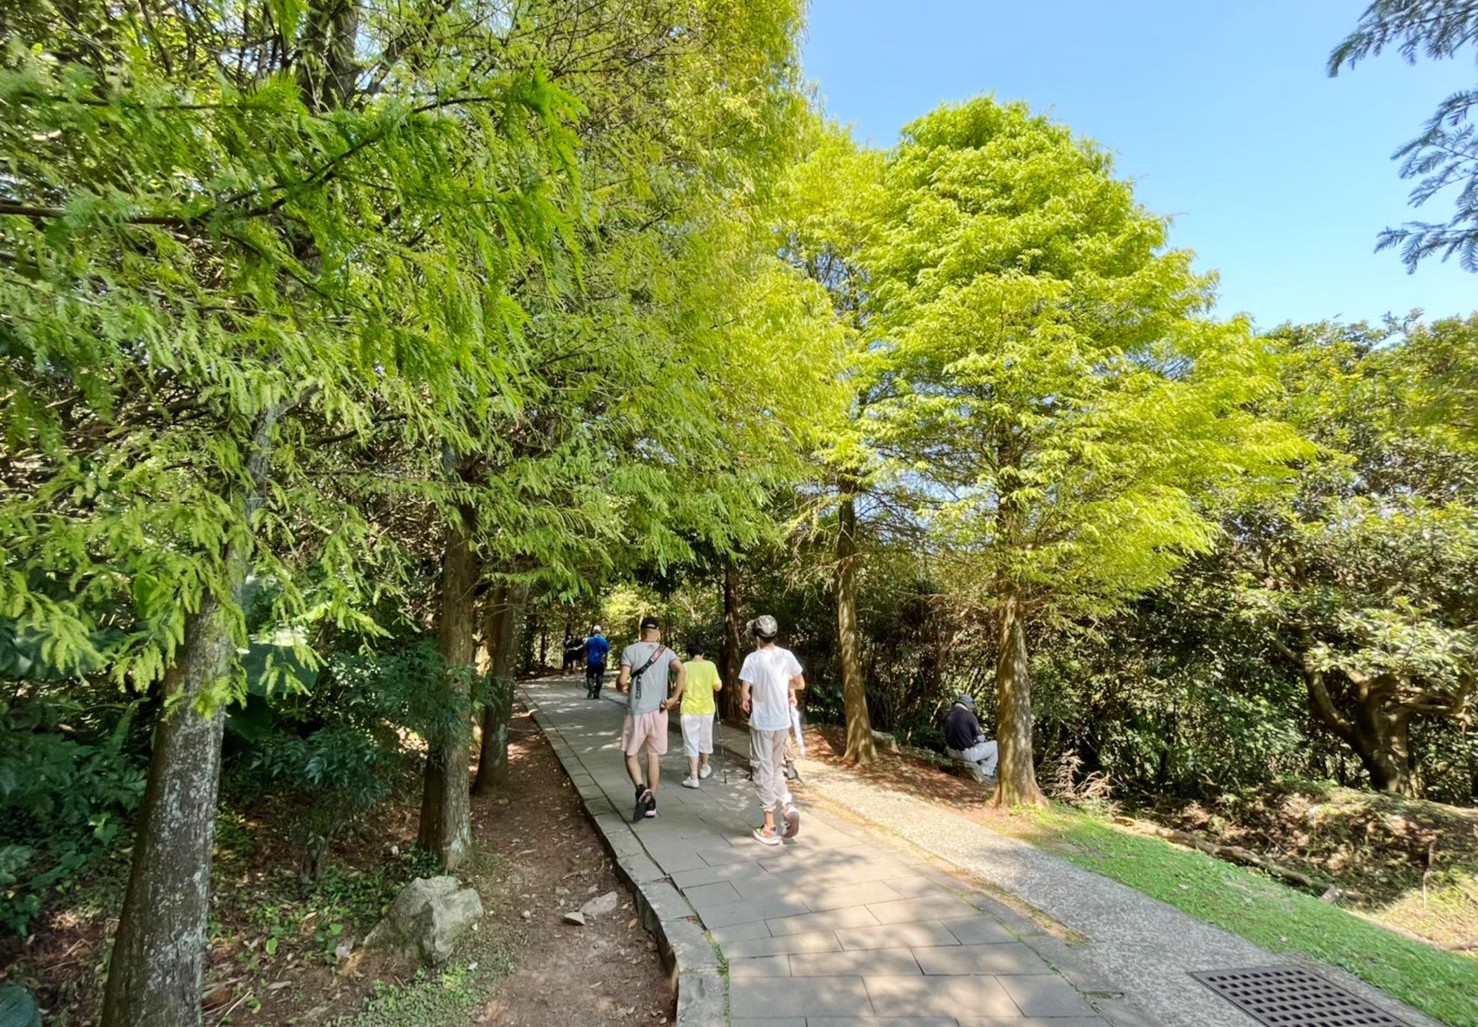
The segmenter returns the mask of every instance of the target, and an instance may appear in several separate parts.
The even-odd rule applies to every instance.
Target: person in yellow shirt
[[[689,762],[690,774],[680,783],[685,787],[699,789],[701,780],[713,774],[710,759],[713,749],[713,724],[716,713],[715,694],[723,688],[715,663],[706,658],[704,645],[695,642],[688,646],[690,658],[685,665],[685,682],[681,695],[680,718],[685,753]]]

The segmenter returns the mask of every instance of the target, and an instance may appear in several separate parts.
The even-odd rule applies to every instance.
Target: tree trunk
[[[1388,709],[1378,696],[1371,696],[1361,703],[1353,723],[1356,739],[1355,750],[1370,776],[1373,790],[1418,798],[1421,792],[1420,781],[1413,771],[1409,743],[1409,715],[1398,708]]]
[[[140,1024],[181,1025],[200,1023],[215,815],[226,704],[216,700],[205,713],[198,704],[203,690],[227,673],[235,648],[226,611],[215,597],[207,594],[189,625],[181,656],[164,681],[166,707],[155,730],[146,792],[133,849],[131,872],[111,959],[102,1014],[103,1027],[129,1027]]]
[[[482,736],[478,769],[473,788],[474,794],[487,795],[496,786],[507,782],[509,775],[507,753],[513,701],[514,628],[517,617],[517,600],[511,595],[512,589],[504,582],[499,582],[493,589],[484,620],[484,636],[488,651],[489,696],[482,715]]]
[[[720,671],[723,685],[723,696],[722,710],[725,719],[737,721],[742,715],[740,704],[739,673],[742,662],[741,641],[743,624],[740,609],[737,575],[731,560],[725,564],[723,583],[723,604],[724,634],[721,655]]]
[[[1302,667],[1311,712],[1316,720],[1349,746],[1369,774],[1373,790],[1420,797],[1420,779],[1413,773],[1409,747],[1409,713],[1397,707],[1391,708],[1384,702],[1383,691],[1361,675],[1351,675],[1357,701],[1354,717],[1346,717],[1335,704],[1322,671],[1313,659],[1313,639],[1306,628],[1301,630],[1303,645],[1301,654],[1274,637],[1273,644]]]
[[[856,583],[857,554],[855,501],[852,496],[844,493],[840,508],[836,551],[837,561],[836,595],[839,655],[845,713],[847,741],[843,759],[856,765],[866,765],[875,761],[876,753],[859,653]]]
[[[227,703],[207,693],[229,673],[237,646],[232,627],[233,611],[207,590],[187,626],[179,657],[164,679],[164,706],[154,733],[147,784],[133,846],[130,875],[110,960],[101,1015],[101,1027],[180,1027],[200,1023],[215,820],[221,761],[221,745]],[[258,511],[270,468],[272,433],[286,406],[269,407],[259,418],[246,468],[253,482],[243,510],[248,526]],[[245,555],[232,543],[223,557],[234,606],[239,607],[247,572]]]
[[[1012,806],[1020,804],[1046,805],[1046,800],[1038,786],[1035,775],[1032,739],[1032,718],[1028,656],[1019,598],[1014,592],[1008,592],[1003,603],[1000,619],[1000,650],[997,667],[999,764],[996,806]]]
[[[470,739],[470,680],[475,671],[475,591],[480,574],[479,562],[471,546],[475,514],[469,507],[461,507],[456,523],[449,527],[449,537],[444,551],[438,640],[445,668],[444,696],[446,705],[429,739],[417,846],[434,855],[446,870],[454,869],[463,861],[470,843],[469,753]]]

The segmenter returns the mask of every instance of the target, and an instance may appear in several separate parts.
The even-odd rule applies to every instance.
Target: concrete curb
[[[616,874],[632,890],[640,923],[658,940],[660,954],[676,996],[676,1024],[680,1027],[706,1027],[727,1023],[727,985],[720,960],[693,908],[650,857],[625,815],[615,810],[606,795],[583,769],[576,753],[555,726],[542,716],[536,703],[521,686],[516,693],[555,750],[565,774],[579,794],[587,814],[615,864]]]

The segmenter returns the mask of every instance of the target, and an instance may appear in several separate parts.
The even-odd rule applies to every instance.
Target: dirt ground
[[[549,1027],[670,1023],[674,1001],[654,941],[634,917],[631,897],[620,884],[550,746],[525,710],[518,710],[510,730],[511,783],[489,797],[473,799],[474,855],[458,875],[479,890],[487,914],[442,971],[433,974],[397,967],[360,951],[356,945],[406,880],[436,872],[411,853],[418,819],[414,793],[386,803],[333,846],[323,881],[308,889],[298,877],[298,849],[288,841],[294,811],[280,802],[222,814],[218,834],[211,946],[204,998],[204,1025],[301,1025],[309,1027]],[[95,1022],[106,965],[106,941],[119,900],[127,862],[121,857],[99,874],[90,891],[45,917],[29,939],[0,948],[0,981],[16,981],[34,990],[50,1027],[88,1027]],[[619,895],[618,909],[580,927],[563,923],[564,913],[612,890]]]
[[[478,1022],[493,1027],[565,1027],[572,1024],[666,1024],[675,1016],[672,995],[653,940],[636,920],[630,895],[621,885],[555,755],[527,711],[519,710],[512,724],[510,749],[515,795],[474,803],[474,831],[479,843],[502,858],[509,870],[508,876],[481,889],[492,928],[507,937],[516,950],[513,971],[499,985]],[[562,923],[563,913],[607,891],[618,891],[621,904],[616,913],[592,919],[583,928]]]

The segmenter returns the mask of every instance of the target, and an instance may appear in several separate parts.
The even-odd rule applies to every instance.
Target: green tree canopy
[[[909,125],[887,168],[885,227],[866,255],[880,312],[876,337],[888,364],[889,395],[871,408],[873,432],[900,477],[917,483],[931,537],[956,600],[1000,625],[1001,802],[1034,800],[1026,641],[1029,624],[1103,614],[1165,579],[1188,554],[1209,549],[1218,528],[1203,504],[1213,490],[1268,471],[1301,448],[1291,430],[1249,414],[1248,405],[1277,391],[1267,351],[1255,344],[1246,322],[1217,323],[1205,317],[1212,282],[1191,272],[1189,252],[1165,249],[1165,221],[1139,208],[1128,185],[1114,178],[1107,153],[1019,105],[980,99],[938,110]]]

